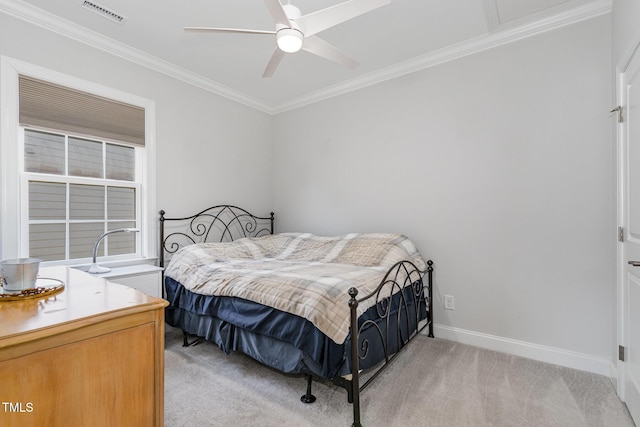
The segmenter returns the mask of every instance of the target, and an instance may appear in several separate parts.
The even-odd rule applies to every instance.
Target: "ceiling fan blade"
[[[305,37],[302,49],[308,52],[353,69],[359,65],[357,61],[356,61],[325,41],[315,36]]]
[[[267,8],[274,20],[277,24],[281,24],[287,27],[291,26],[290,25],[289,19],[282,5],[279,0],[263,0]]]
[[[305,36],[310,36],[329,28],[378,8],[385,5],[390,4],[391,0],[351,0],[314,12],[313,12],[296,19],[296,21],[301,27]]]
[[[276,69],[280,63],[285,54],[281,49],[276,48],[269,62],[266,67],[262,77],[264,78],[268,77],[272,77]]]
[[[199,32],[222,33],[234,33],[257,34],[275,34],[275,31],[259,30],[241,29],[223,28],[201,27],[184,27],[185,32]]]

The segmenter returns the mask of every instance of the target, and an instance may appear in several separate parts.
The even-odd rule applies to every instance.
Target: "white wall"
[[[613,0],[613,9],[612,13],[613,27],[613,65],[619,68],[625,66],[624,62],[629,59],[632,51],[640,42],[640,2],[637,0]]]
[[[274,198],[280,231],[303,230],[331,234],[353,231],[391,231],[404,233],[414,240],[425,257],[434,259],[436,268],[435,321],[452,334],[481,334],[547,347],[598,359],[601,368],[611,361],[613,315],[615,247],[614,144],[608,112],[612,98],[610,15],[497,48],[279,115],[274,120]],[[455,311],[443,310],[443,294],[455,296]]]
[[[271,208],[271,183],[268,179],[271,165],[271,136],[272,118],[268,115],[133,63],[6,15],[0,13],[0,54],[156,101],[157,198],[157,207],[174,216],[190,214],[215,202],[238,204],[259,212],[269,212]]]

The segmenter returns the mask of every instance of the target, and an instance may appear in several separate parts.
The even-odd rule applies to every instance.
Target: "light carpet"
[[[613,426],[617,427],[634,426],[626,407],[618,398],[610,381],[607,377],[439,339],[419,335],[361,395],[362,424],[367,427],[412,426]],[[313,381],[313,393],[318,399],[313,405],[299,402],[306,389],[305,377],[285,375],[262,365],[244,355],[236,354],[226,355],[211,343],[202,343],[193,347],[182,347],[182,332],[167,325],[165,359],[165,425],[169,427],[190,426],[297,426],[351,426],[353,409],[346,399],[346,391],[329,383]]]

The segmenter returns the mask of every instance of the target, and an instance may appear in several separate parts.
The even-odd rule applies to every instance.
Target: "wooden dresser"
[[[164,307],[168,304],[164,300],[148,296],[136,290],[66,267],[50,267],[40,269],[39,276],[61,280],[65,285],[64,291],[49,297],[19,301],[0,301],[0,426],[14,426],[162,426],[164,419]]]

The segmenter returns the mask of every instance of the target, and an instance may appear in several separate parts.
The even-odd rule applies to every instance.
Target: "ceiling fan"
[[[271,77],[286,53],[292,53],[303,50],[337,63],[352,68],[358,67],[357,62],[330,44],[315,35],[320,32],[385,5],[389,4],[392,0],[350,0],[303,16],[298,8],[290,4],[282,5],[279,0],[263,0],[276,25],[275,31],[261,30],[203,27],[184,27],[184,31],[191,32],[265,34],[275,35],[277,47],[267,65],[262,77]]]

